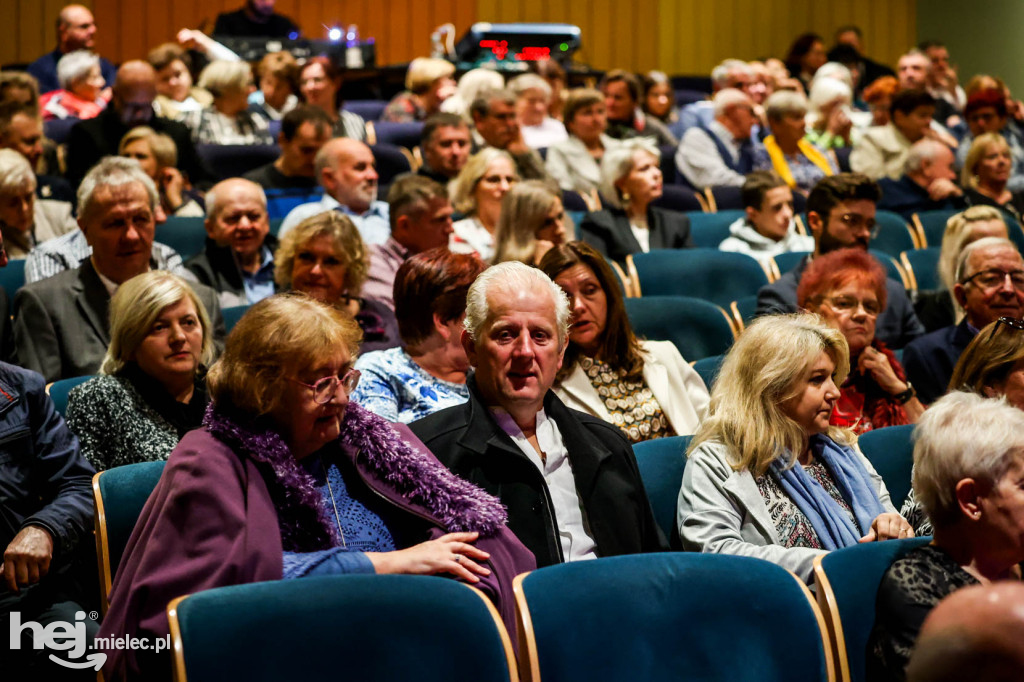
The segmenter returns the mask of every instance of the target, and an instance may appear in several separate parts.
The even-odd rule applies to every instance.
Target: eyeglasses
[[[342,377],[332,376],[323,377],[313,384],[307,384],[296,379],[288,378],[293,382],[313,390],[315,404],[327,404],[336,394],[339,383],[343,387],[347,395],[351,395],[359,383],[361,372],[355,369],[349,369]]]
[[[997,269],[984,270],[962,280],[960,284],[966,284],[970,282],[974,282],[983,289],[991,289],[1002,286],[1004,284],[1006,277],[1009,277],[1013,288],[1018,291],[1024,291],[1024,270],[1005,271]]]
[[[993,326],[988,338],[989,343],[994,337],[994,336],[1000,325],[1005,325],[1014,330],[1019,331],[1024,331],[1024,320],[1004,316],[999,318]]]
[[[868,218],[856,213],[848,213],[838,216],[839,220],[846,226],[856,231],[866,228],[869,231],[871,239],[877,237],[880,227],[875,218]]]
[[[862,308],[867,316],[872,317],[876,317],[881,313],[881,308],[878,302],[869,300],[865,301],[861,301],[851,296],[839,296],[835,297],[829,297],[824,300],[836,311],[842,313],[854,313],[858,307]]]

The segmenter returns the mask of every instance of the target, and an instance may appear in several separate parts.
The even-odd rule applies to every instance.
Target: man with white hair
[[[729,58],[717,65],[711,73],[712,96],[725,88],[732,88],[742,91],[753,99],[755,92],[764,92],[765,86],[758,78],[756,69],[749,63],[739,59]],[[692,127],[707,127],[715,118],[715,109],[712,98],[690,103],[680,109],[679,120],[670,126],[671,131],[680,139]]]
[[[727,87],[714,96],[715,119],[706,127],[697,126],[687,131],[679,145],[675,157],[676,166],[690,184],[699,189],[714,186],[742,186],[746,175],[753,170],[755,154],[764,147],[752,134],[757,120],[752,100],[742,91]]]
[[[931,210],[961,210],[967,207],[962,190],[955,182],[956,174],[953,168],[954,154],[946,145],[925,137],[912,145],[904,165],[904,173],[899,179],[883,178],[878,181],[883,194],[877,208],[898,213],[909,220],[914,213]]]
[[[58,44],[56,49],[38,58],[27,69],[28,73],[35,77],[39,84],[39,89],[42,94],[60,89],[57,74],[57,65],[61,57],[68,53],[78,50],[95,50],[95,38],[97,27],[92,11],[81,5],[73,4],[65,7],[59,13],[56,26]],[[101,74],[108,85],[114,82],[117,70],[108,60],[100,57]]]
[[[200,282],[216,290],[222,307],[229,307],[253,304],[275,293],[274,258],[277,242],[274,236],[270,234],[266,194],[257,183],[242,178],[232,178],[216,184],[206,195],[206,213],[205,226],[208,235],[203,250],[185,264]]]
[[[468,380],[469,401],[413,422],[409,427],[447,467],[500,498],[508,509],[508,526],[536,557],[538,566],[605,556],[664,550],[666,542],[653,517],[631,448],[622,433],[611,424],[565,407],[550,389],[561,366],[567,342],[570,309],[565,293],[541,271],[519,262],[504,262],[483,272],[469,290],[462,343],[475,370]]]
[[[375,159],[370,148],[362,142],[348,138],[333,138],[321,147],[315,158],[315,175],[324,189],[322,200],[299,205],[291,210],[284,220],[279,231],[280,238],[305,219],[330,210],[337,210],[351,219],[367,244],[384,244],[390,235],[388,203],[377,200],[378,182]]]
[[[961,253],[957,261],[956,280],[952,293],[957,302],[965,311],[964,319],[958,324],[941,328],[912,341],[904,348],[903,365],[922,402],[928,405],[945,393],[960,355],[982,328],[1003,317],[1018,319],[1024,317],[1024,260],[1012,241],[996,237],[985,237],[969,244]]]
[[[156,210],[159,200],[155,185],[134,160],[112,157],[103,160],[86,175],[78,190],[79,226],[92,254],[77,267],[21,288],[15,299],[16,316],[14,330],[18,357],[22,366],[41,373],[47,382],[97,373],[110,343],[108,307],[110,299],[120,284],[155,267],[153,249]],[[215,291],[196,283],[193,287],[207,309],[213,322],[215,340],[223,340],[224,324]]]

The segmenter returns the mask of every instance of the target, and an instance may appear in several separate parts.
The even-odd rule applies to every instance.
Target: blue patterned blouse
[[[448,407],[464,404],[469,398],[467,385],[448,382],[435,378],[414,362],[402,347],[387,350],[368,353],[359,357],[354,367],[362,372],[362,377],[351,399],[363,407],[391,422],[408,423]]]

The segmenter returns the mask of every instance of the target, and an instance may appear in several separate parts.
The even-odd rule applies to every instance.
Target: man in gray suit
[[[93,252],[78,267],[23,287],[15,298],[15,341],[21,365],[42,374],[47,382],[97,373],[110,341],[108,314],[109,300],[120,284],[151,269],[158,195],[155,185],[134,160],[108,156],[87,173],[78,190],[79,226]],[[223,340],[224,325],[215,291],[206,286],[192,284],[213,319],[215,340]]]

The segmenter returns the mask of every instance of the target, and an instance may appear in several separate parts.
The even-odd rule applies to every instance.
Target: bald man
[[[384,244],[390,235],[389,208],[386,202],[377,200],[378,186],[378,177],[372,152],[366,144],[349,138],[333,138],[322,147],[315,158],[315,170],[316,176],[325,193],[320,201],[300,205],[293,209],[283,221],[279,234],[281,237],[305,219],[329,210],[336,210],[351,218],[366,244]]]
[[[1024,678],[1024,586],[1015,580],[987,585],[974,585],[958,590],[938,604],[925,621],[906,671],[908,682],[960,682],[964,680],[983,680],[987,682],[1015,682]]]
[[[57,49],[42,56],[28,66],[27,71],[39,81],[40,93],[45,93],[60,89],[57,74],[57,63],[63,55],[76,50],[86,49],[95,51],[95,36],[97,28],[93,15],[89,9],[81,5],[68,5],[61,10],[56,23],[57,37]],[[117,70],[109,61],[101,57],[100,62],[102,74],[107,84],[114,82]]]
[[[198,156],[192,142],[189,129],[183,124],[156,116],[151,105],[156,96],[156,72],[146,61],[126,61],[121,67],[113,83],[111,104],[95,118],[81,122],[72,128],[67,142],[67,164],[66,179],[76,188],[89,169],[105,156],[118,154],[119,141],[130,129],[145,124],[157,132],[169,135],[177,146],[177,167],[195,184],[208,186],[211,177]]]

